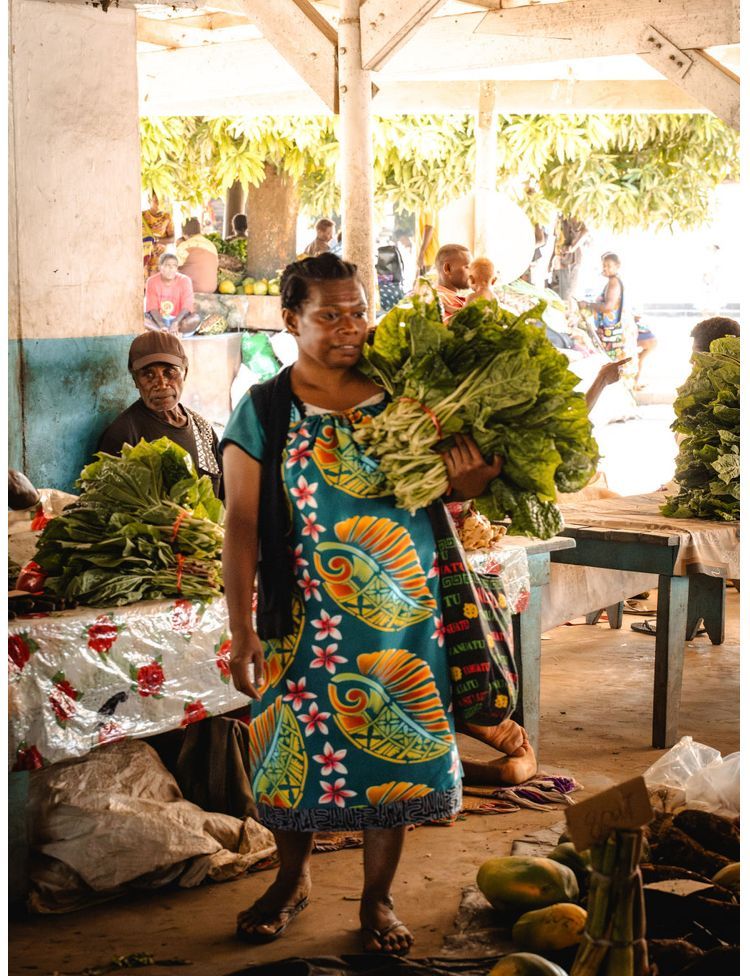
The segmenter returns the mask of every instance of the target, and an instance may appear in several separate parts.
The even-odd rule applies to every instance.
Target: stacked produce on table
[[[676,815],[660,815],[644,831],[616,831],[590,851],[579,852],[563,833],[560,844],[545,857],[512,856],[489,859],[478,869],[477,885],[497,913],[498,926],[507,929],[517,950],[499,959],[489,971],[489,976],[616,976],[630,976],[647,972],[652,976],[726,976],[739,971],[739,830],[736,821],[700,810],[684,810]]]
[[[580,380],[568,369],[568,360],[549,343],[543,330],[534,324],[544,309],[543,303],[520,315],[501,309],[496,302],[480,301],[469,303],[444,326],[437,299],[414,296],[409,303],[394,307],[376,327],[373,345],[365,347],[362,370],[375,378],[393,398],[381,414],[362,423],[354,436],[377,458],[398,506],[413,512],[442,496],[449,489],[445,466],[438,452],[449,448],[456,433],[471,434],[484,457],[502,456],[502,472],[475,503],[478,510],[492,521],[510,520],[510,533],[549,538],[562,528],[562,519],[555,503],[556,493],[580,490],[595,472],[598,455],[583,395],[572,391]]]
[[[234,272],[226,270],[220,270],[219,277],[218,292],[222,294],[231,294],[263,296],[280,296],[280,280],[279,276],[273,277],[254,278],[241,271]]]
[[[79,500],[49,522],[39,538],[35,559],[46,576],[44,590],[64,599],[66,603],[93,606],[112,606],[128,604],[141,600],[181,597],[188,599],[209,599],[221,593],[221,554],[223,543],[223,504],[215,497],[209,477],[198,477],[189,454],[166,437],[149,443],[142,440],[134,447],[124,445],[121,458],[99,452],[97,460],[83,469],[78,484],[82,491]]]
[[[709,353],[696,353],[694,367],[687,381],[680,389],[674,404],[676,419],[672,425],[673,430],[686,436],[681,443],[676,465],[675,479],[679,487],[678,494],[668,499],[662,510],[663,514],[679,518],[700,518],[729,521],[740,518],[740,337],[728,336],[712,341]]]

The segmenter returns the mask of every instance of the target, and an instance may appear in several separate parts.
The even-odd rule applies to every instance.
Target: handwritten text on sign
[[[587,850],[592,844],[604,842],[613,829],[636,829],[650,822],[654,816],[644,778],[639,776],[570,807],[566,811],[566,818],[569,831],[576,848],[580,851]]]

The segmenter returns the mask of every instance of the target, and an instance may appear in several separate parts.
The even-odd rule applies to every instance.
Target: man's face
[[[143,402],[148,409],[156,413],[164,413],[176,408],[182,394],[186,372],[185,368],[173,364],[156,362],[148,365],[136,371],[133,375],[134,381]]]
[[[317,232],[317,236],[318,240],[324,243],[330,242],[333,238],[334,228],[329,226],[330,227],[326,227],[318,228]]]
[[[456,290],[461,290],[470,287],[469,276],[469,268],[472,259],[469,251],[459,251],[447,262],[445,263],[442,276],[445,284]]]
[[[609,258],[603,260],[602,265],[602,274],[607,277],[612,277],[617,275],[619,271],[619,263]]]
[[[160,275],[164,281],[171,281],[175,279],[178,271],[178,263],[176,258],[169,258],[162,263],[160,267]]]

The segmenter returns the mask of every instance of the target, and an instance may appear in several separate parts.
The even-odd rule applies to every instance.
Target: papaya
[[[516,856],[492,858],[482,864],[477,875],[477,886],[497,911],[515,911],[519,913],[557,903],[575,901],[579,895],[579,887],[575,874],[569,867],[548,858]]]
[[[736,892],[740,891],[740,862],[735,862],[719,870],[711,879],[712,883],[718,885],[722,886]]]
[[[582,938],[588,913],[578,905],[567,903],[559,903],[526,913],[517,920],[512,929],[512,941],[521,948],[540,952],[561,950],[578,944]]]
[[[488,976],[567,976],[566,972],[559,966],[538,955],[522,952],[508,955],[500,959],[489,972]]]
[[[582,880],[586,879],[591,869],[591,861],[589,851],[578,852],[573,843],[569,842],[559,843],[547,856],[550,859],[566,865],[575,873],[580,887]]]

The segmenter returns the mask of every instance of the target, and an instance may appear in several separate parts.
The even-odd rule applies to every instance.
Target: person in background
[[[233,216],[232,221],[232,227],[233,233],[226,238],[227,242],[238,238],[247,239],[248,223],[247,218],[245,214],[240,213]]]
[[[594,312],[596,330],[605,352],[614,360],[620,360],[626,352],[626,345],[623,319],[624,289],[620,276],[620,261],[618,256],[612,252],[605,252],[602,256],[602,273],[608,281],[595,302],[579,302],[579,308]]]
[[[564,301],[574,297],[583,256],[582,249],[591,237],[583,222],[572,218],[561,218],[558,225],[554,249],[551,262],[552,280],[552,287]]]
[[[191,279],[178,271],[178,259],[174,254],[164,253],[159,260],[159,272],[149,278],[146,285],[144,325],[146,329],[172,332],[176,334],[192,332],[200,324],[200,318],[193,310],[193,289]]]
[[[711,342],[718,338],[729,336],[740,336],[740,325],[736,320],[726,317],[712,317],[701,321],[694,327],[690,334],[693,341],[692,353],[709,352]]]
[[[177,243],[176,252],[180,273],[191,279],[193,292],[206,293],[214,293],[218,285],[218,252],[216,246],[200,232],[200,221],[192,216],[184,224],[184,237]]]
[[[142,212],[142,234],[144,246],[144,273],[146,280],[158,271],[160,257],[164,253],[166,245],[174,242],[175,234],[171,215],[167,212],[160,209],[159,199],[156,193],[152,191],[150,208]]]
[[[333,238],[335,229],[335,225],[333,221],[327,218],[321,218],[316,224],[316,237],[305,249],[304,253],[309,256],[314,257],[331,250],[331,242]]]
[[[343,251],[343,234],[342,230],[339,230],[336,235],[335,239],[330,247],[330,252],[341,258]]]
[[[443,317],[445,322],[466,303],[466,298],[457,293],[461,290],[465,290],[470,287],[469,276],[469,268],[472,259],[470,251],[465,246],[457,244],[446,244],[439,249],[435,257],[435,264],[438,275],[437,292],[443,308]]]
[[[406,231],[400,231],[395,236],[396,245],[400,253],[404,269],[404,280],[405,286],[410,288],[416,279],[417,273],[416,257],[414,245],[411,235]]]
[[[438,220],[437,213],[433,211],[425,211],[419,213],[418,226],[419,247],[416,260],[417,275],[421,276],[427,273],[437,261],[437,256],[440,248],[438,236]]]
[[[637,329],[638,365],[635,380],[635,389],[640,390],[644,388],[644,384],[640,382],[643,365],[645,360],[651,353],[657,344],[657,339],[653,332],[646,325],[642,323],[642,314],[633,310],[633,316]]]
[[[97,450],[119,456],[124,444],[135,446],[142,438],[149,442],[166,436],[189,453],[199,476],[208,474],[217,497],[223,498],[222,469],[217,437],[208,421],[182,404],[180,400],[188,370],[188,360],[183,346],[177,336],[153,331],[139,335],[131,344],[128,359],[128,370],[139,393],[139,399],[119,415],[102,433]]]
[[[485,257],[479,257],[472,260],[468,270],[469,283],[473,291],[466,299],[466,303],[479,299],[496,300],[492,287],[496,280],[495,268],[493,262]]]

